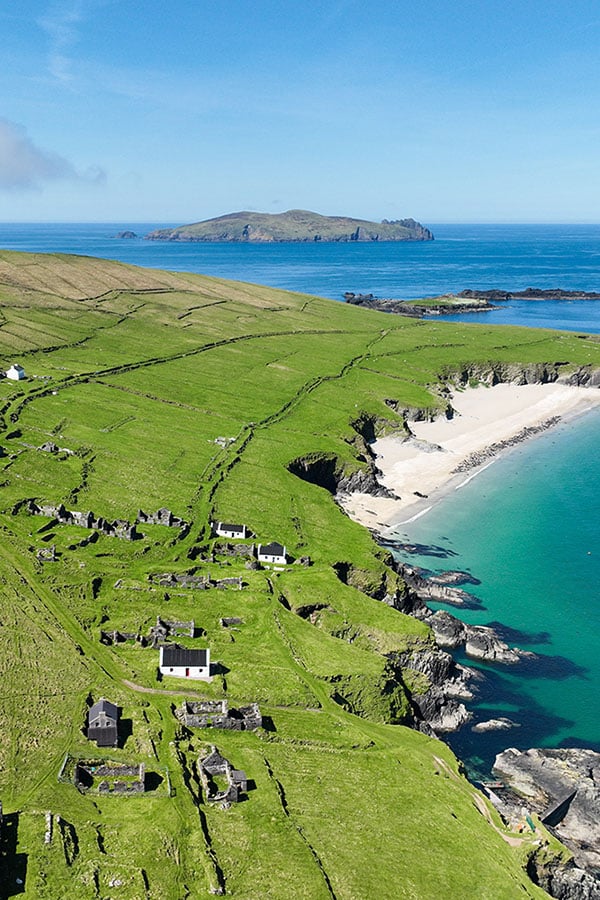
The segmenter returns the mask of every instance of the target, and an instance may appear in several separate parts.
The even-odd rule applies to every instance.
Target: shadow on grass
[[[156,791],[161,785],[164,781],[164,778],[158,773],[154,771],[147,771],[145,775],[145,792],[149,792]]]
[[[17,853],[18,839],[19,816],[17,812],[2,817],[0,827],[0,900],[6,900],[11,897],[24,893],[25,889],[27,866],[27,855],[23,853]]]
[[[123,748],[127,742],[128,738],[132,736],[133,732],[133,724],[131,719],[119,719],[118,726],[118,747]]]

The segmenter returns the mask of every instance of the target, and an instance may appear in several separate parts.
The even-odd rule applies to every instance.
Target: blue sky
[[[436,0],[426,2],[337,0],[292,2],[268,0],[78,0],[20,0],[0,8],[0,221],[88,221],[184,223],[243,209],[279,212],[293,207],[376,219],[412,216],[424,222],[600,222],[600,7],[597,0]]]

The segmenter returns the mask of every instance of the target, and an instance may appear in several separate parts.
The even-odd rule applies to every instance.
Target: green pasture
[[[509,846],[494,812],[491,825],[475,804],[475,792],[445,744],[395,722],[410,722],[410,691],[427,688],[423,680],[396,677],[387,654],[431,648],[428,627],[371,597],[406,591],[369,532],[343,514],[327,486],[291,473],[305,459],[340,478],[370,468],[368,440],[378,433],[406,434],[405,411],[444,412],[450,387],[546,372],[548,377],[600,366],[600,344],[590,336],[416,320],[239,282],[141,269],[91,258],[0,253],[0,370],[20,361],[29,376],[22,383],[0,378],[0,798],[17,831],[17,843],[0,856],[0,884],[13,886],[24,871],[23,897],[38,898],[207,899],[219,888],[238,898],[415,898],[514,898],[543,896],[524,873],[529,845]],[[143,763],[163,778],[161,789],[138,797],[86,795],[57,779],[63,761],[98,753],[85,737],[87,708],[102,695],[121,706],[124,726],[120,744],[106,758]],[[157,675],[158,651],[132,640],[110,646],[100,640],[102,631],[147,634],[157,619],[195,622],[199,636],[177,638],[184,647],[209,647],[215,667],[210,684]],[[150,514],[165,505],[189,524],[186,531],[142,523],[140,540],[130,542],[28,513],[22,501],[31,500],[133,522],[140,508]],[[266,726],[255,733],[184,729],[173,714],[183,699],[226,698],[233,707],[259,701]],[[212,742],[253,782],[244,802],[223,810],[207,803],[198,780],[197,759]],[[229,556],[210,534],[210,519],[243,523],[252,531],[248,543],[284,542],[291,562],[284,568],[249,569],[246,557]],[[166,573],[242,577],[245,588],[198,590],[159,585],[153,576]],[[52,839],[45,844],[46,812],[55,822]],[[241,618],[240,624],[225,629],[221,617]],[[48,441],[61,448],[57,454],[38,449]]]

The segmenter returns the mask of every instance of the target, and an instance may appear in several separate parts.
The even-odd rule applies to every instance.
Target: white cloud
[[[0,189],[15,190],[39,189],[44,182],[60,179],[79,181],[91,184],[103,184],[106,179],[104,171],[98,167],[92,167],[81,173],[77,171],[71,162],[59,155],[36,146],[23,126],[0,117]]]
[[[50,73],[55,79],[63,84],[68,84],[71,80],[71,59],[68,52],[78,39],[78,26],[82,23],[84,16],[84,5],[83,0],[66,0],[66,2],[55,3],[49,10],[38,22],[39,26],[46,32],[49,38],[48,67]]]

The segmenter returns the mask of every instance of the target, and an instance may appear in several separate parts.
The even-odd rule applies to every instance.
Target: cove
[[[473,774],[487,777],[496,753],[506,748],[579,746],[600,750],[600,656],[597,649],[600,618],[600,457],[597,450],[600,433],[600,412],[597,408],[559,426],[497,458],[493,464],[434,505],[430,512],[412,523],[396,527],[395,538],[421,546],[421,554],[397,554],[402,561],[436,572],[458,569],[470,572],[482,584],[465,587],[481,600],[482,606],[474,610],[450,609],[453,614],[472,624],[502,624],[506,641],[538,655],[513,666],[479,664],[460,656],[458,660],[478,669],[485,675],[474,700],[467,703],[475,717],[448,741]],[[509,730],[473,733],[472,724],[500,716],[509,718],[519,726]]]

